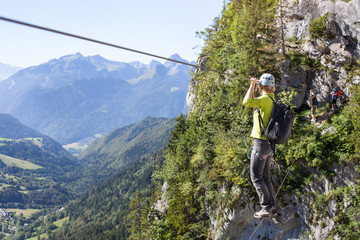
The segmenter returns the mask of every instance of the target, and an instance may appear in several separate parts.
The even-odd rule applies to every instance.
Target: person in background
[[[338,104],[339,109],[342,105],[342,99],[343,93],[340,89],[337,91],[338,103]]]
[[[311,112],[312,120],[311,118],[311,123],[315,123],[316,121],[316,110],[318,103],[316,96],[311,88],[310,93],[310,102]]]
[[[338,95],[337,93],[337,89],[335,88],[333,88],[333,91],[329,94],[331,94],[332,106],[332,110],[335,111],[336,109],[336,103]]]
[[[276,209],[275,196],[271,180],[270,166],[273,159],[274,152],[273,151],[273,147],[264,134],[262,134],[262,130],[259,121],[259,115],[255,110],[253,118],[253,126],[251,136],[254,140],[253,149],[251,153],[250,168],[250,176],[259,198],[260,202],[261,210],[254,214],[254,218],[262,218],[270,216],[277,213]],[[256,98],[252,97],[256,86],[257,80],[256,78],[251,78],[251,84],[244,98],[243,103],[244,106],[257,108],[263,120],[264,127],[266,128],[270,120],[274,104],[272,98],[275,100],[274,90],[275,92],[275,80],[272,74],[263,74],[258,82],[258,86],[261,96]]]

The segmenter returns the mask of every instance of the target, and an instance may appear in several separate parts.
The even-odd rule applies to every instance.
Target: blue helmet
[[[268,73],[266,73],[261,76],[259,81],[259,85],[264,86],[264,85],[269,86],[274,86],[275,84],[275,80],[273,75]]]
[[[336,91],[338,89],[334,88],[333,87],[333,91]]]

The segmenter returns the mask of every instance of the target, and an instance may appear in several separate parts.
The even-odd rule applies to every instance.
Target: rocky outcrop
[[[288,89],[293,89],[296,93],[293,103],[298,108],[305,104],[308,98],[310,89],[314,89],[320,105],[325,105],[331,98],[330,93],[334,87],[341,89],[347,96],[351,95],[350,90],[351,84],[360,84],[360,76],[355,73],[350,74],[349,66],[359,66],[358,60],[360,57],[360,28],[360,0],[353,0],[349,2],[338,0],[282,0],[282,4],[285,15],[285,24],[284,29],[285,39],[295,39],[301,44],[292,44],[287,42],[286,52],[294,51],[300,53],[321,64],[320,69],[309,69],[304,66],[293,66],[292,61],[288,60],[284,61],[281,66],[281,79],[278,80],[278,92]],[[317,19],[328,13],[327,22],[327,34],[333,36],[330,38],[324,38],[315,40],[311,40],[309,34],[310,23]],[[189,85],[189,91],[187,95],[186,101],[190,111],[193,109],[195,96],[194,88],[197,84],[195,74],[192,78]],[[204,67],[206,62],[206,57],[199,57],[197,64]],[[202,70],[198,69],[197,72]]]
[[[206,67],[207,57],[205,56],[200,56],[197,61],[196,65],[200,67],[195,70],[195,72],[191,78],[188,87],[188,92],[186,98],[186,103],[190,112],[192,111],[194,107],[195,95],[195,87],[197,86],[196,75],[200,72],[204,70],[202,69]]]
[[[353,0],[349,2],[337,0],[300,0],[296,1],[290,0],[283,0],[283,11],[286,12],[285,39],[296,39],[302,43],[298,46],[288,46],[287,51],[297,51],[305,55],[314,60],[320,61],[321,65],[321,69],[315,70],[308,70],[298,67],[290,67],[291,62],[285,61],[282,66],[282,74],[281,85],[284,89],[290,87],[296,91],[297,95],[294,100],[294,106],[299,107],[308,99],[308,90],[313,89],[317,93],[320,104],[324,104],[330,100],[330,93],[334,87],[342,89],[346,96],[350,96],[350,84],[359,84],[360,78],[358,75],[349,73],[349,66],[355,65],[359,65],[357,62],[360,56],[360,44],[358,40],[360,37],[360,0]],[[309,28],[312,21],[319,18],[327,13],[327,34],[332,37],[325,37],[321,39],[311,40],[309,34]]]
[[[261,220],[253,218],[253,213],[255,212],[258,199],[241,199],[236,207],[232,209],[216,209],[216,212],[223,212],[223,216],[212,212],[212,216],[219,216],[211,218],[212,232],[212,239],[223,240],[238,240],[249,239],[253,235],[253,239],[270,239],[274,240],[293,239],[313,239],[318,240],[327,239],[334,228],[336,224],[333,219],[337,212],[341,210],[335,200],[330,200],[326,205],[322,206],[321,211],[314,211],[313,204],[318,193],[327,194],[338,187],[351,185],[355,184],[355,179],[359,179],[359,174],[355,171],[355,162],[350,162],[348,165],[341,169],[334,165],[331,170],[337,174],[330,178],[319,178],[315,177],[313,182],[310,182],[303,190],[302,195],[290,194],[284,194],[281,202],[279,202],[281,215],[277,222],[270,218],[264,219],[254,235],[253,234]],[[337,235],[334,239],[340,239]],[[351,203],[344,203],[348,206]]]

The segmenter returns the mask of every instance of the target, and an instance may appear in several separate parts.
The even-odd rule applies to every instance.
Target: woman
[[[261,218],[270,216],[275,211],[275,195],[271,180],[270,165],[272,161],[274,153],[273,152],[273,147],[268,140],[263,132],[259,122],[258,112],[254,112],[253,126],[251,135],[254,139],[254,146],[251,154],[250,169],[250,174],[251,180],[257,192],[260,202],[261,210],[253,215],[256,218]],[[243,105],[247,107],[257,107],[263,120],[264,126],[266,128],[269,122],[274,104],[272,99],[276,100],[274,95],[275,87],[275,81],[273,75],[265,73],[261,76],[258,87],[260,91],[261,96],[256,98],[252,97],[254,92],[257,80],[256,78],[251,78],[251,83],[243,101]]]

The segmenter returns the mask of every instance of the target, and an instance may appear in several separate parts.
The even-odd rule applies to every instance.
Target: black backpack
[[[261,135],[265,134],[271,144],[282,144],[286,142],[291,134],[291,130],[293,125],[294,119],[294,114],[289,105],[286,105],[278,99],[277,103],[271,96],[269,96],[274,103],[274,105],[269,123],[266,129],[264,128],[264,124],[260,114],[260,112],[258,108],[259,120],[259,125],[263,130]]]

